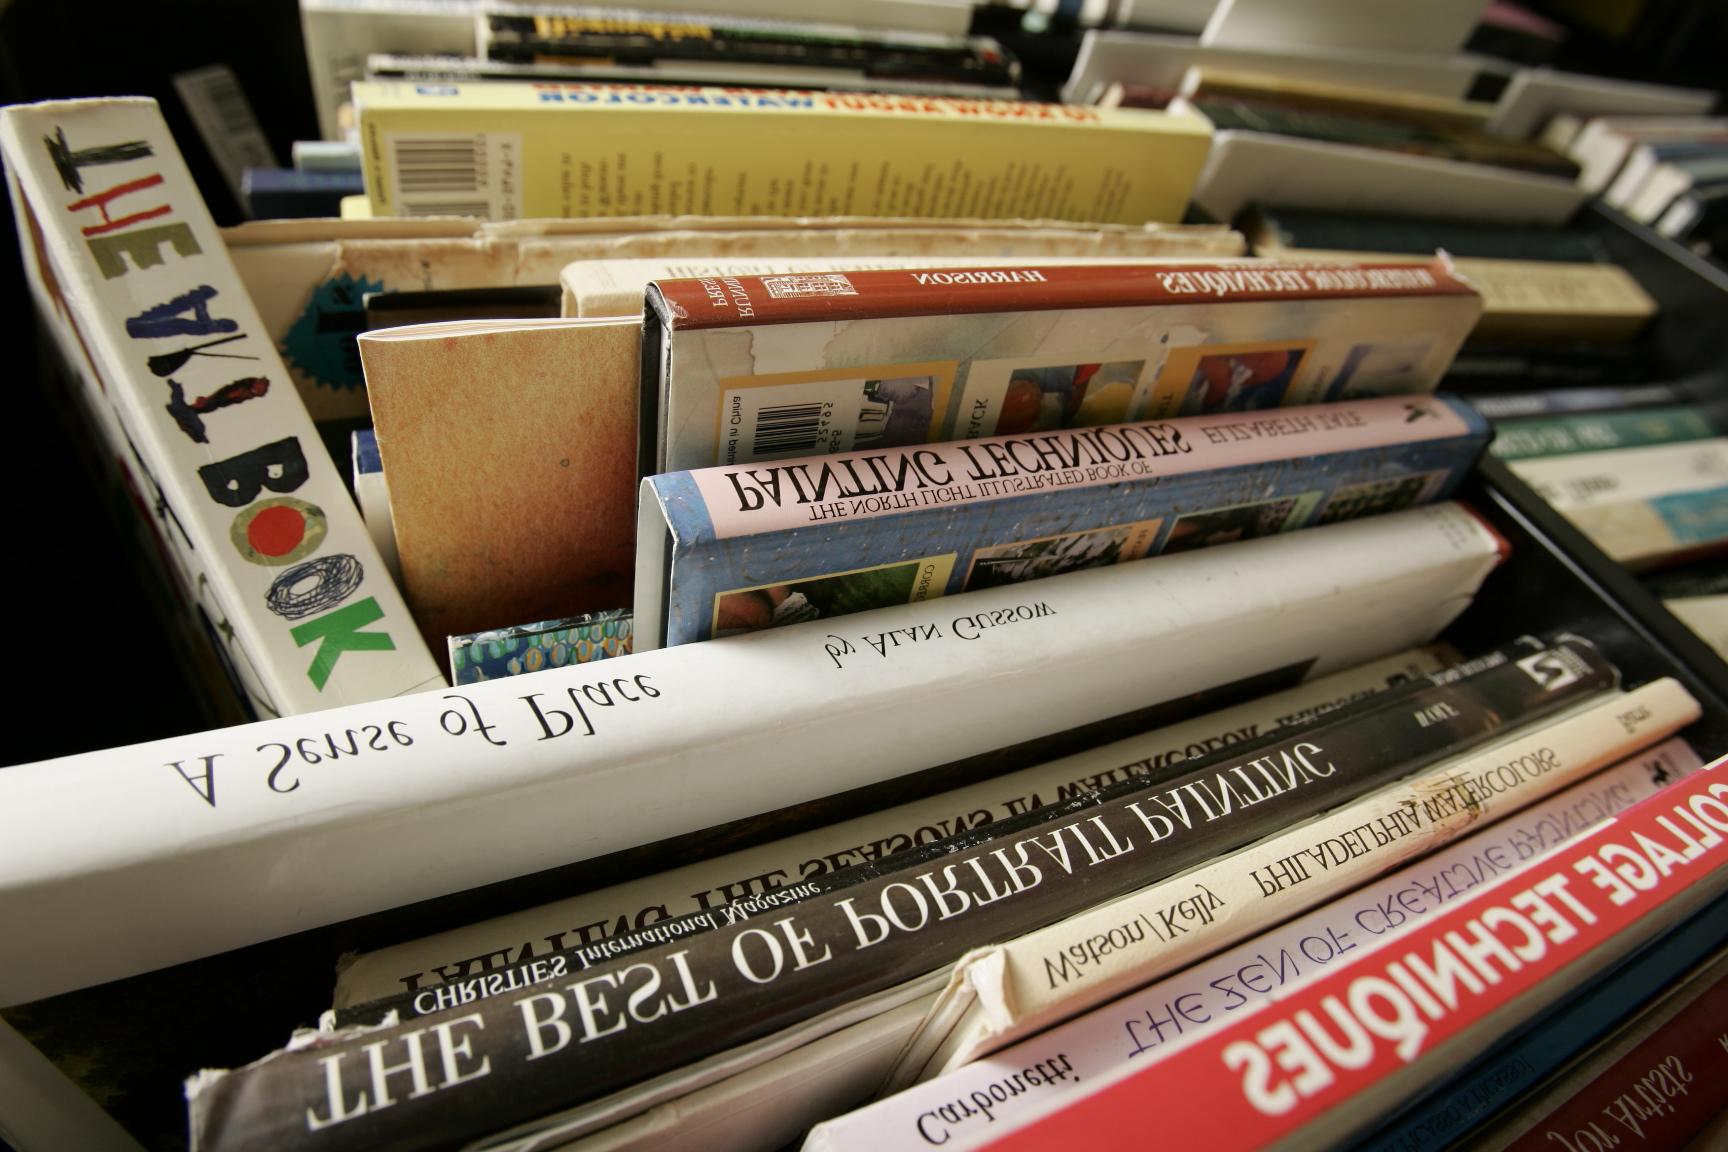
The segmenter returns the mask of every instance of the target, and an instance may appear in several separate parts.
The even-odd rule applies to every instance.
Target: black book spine
[[[974,947],[1028,931],[1195,865],[1614,685],[1616,672],[1587,644],[1564,640],[1547,647],[1518,646],[1418,681],[1419,690],[1299,728],[1248,754],[1188,770],[1148,787],[1142,780],[1040,811],[1038,820],[911,860],[896,857],[877,873],[835,874],[838,890],[605,963],[537,987],[378,1029],[350,1030],[189,1088],[193,1148],[418,1149],[449,1146],[586,1102],[939,969]]]
[[[851,887],[898,872],[912,870],[961,850],[1082,812],[1102,801],[1147,792],[1176,779],[1188,778],[1213,765],[1246,761],[1262,749],[1290,742],[1322,725],[1335,729],[1367,711],[1401,707],[1403,698],[1433,686],[1429,677],[1419,677],[1342,708],[1331,710],[1301,725],[1281,728],[1252,741],[1164,766],[1161,770],[1131,777],[1053,805],[1047,805],[880,858],[808,878],[769,893],[761,893],[718,907],[671,917],[603,941],[533,957],[462,980],[414,990],[337,1010],[335,1021],[338,1027],[381,1023],[391,1012],[404,1020],[456,1008],[564,978],[672,941],[681,941],[741,919],[764,916],[777,909],[833,895]],[[1486,669],[1507,656],[1503,651],[1435,673],[1448,681]],[[1531,652],[1541,650],[1542,641],[1526,637]]]

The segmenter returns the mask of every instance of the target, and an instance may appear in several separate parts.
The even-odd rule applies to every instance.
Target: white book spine
[[[1237,1020],[1243,1013],[1325,975],[1338,963],[1408,935],[1467,895],[1524,874],[1561,847],[1701,765],[1685,740],[1668,740],[1468,838],[1231,949],[1030,1039],[850,1113],[815,1125],[804,1147],[811,1152],[935,1145],[958,1152],[1001,1136],[1123,1069],[1159,1059]]]
[[[941,1045],[942,1061],[922,1076],[958,1066],[1205,956],[1456,839],[1482,820],[1496,819],[1678,730],[1698,716],[1698,705],[1675,681],[1661,680],[1622,697],[1595,704],[1562,721],[1514,736],[1169,880],[996,948],[981,950],[957,965],[946,995],[960,1007],[956,1014],[938,1007],[931,1019],[957,1020]],[[907,1067],[897,1079],[906,1082],[916,1070]]]
[[[1617,503],[1728,483],[1728,437],[1704,440],[1634,447],[1508,462],[1514,472],[1557,510],[1566,513],[1595,506]]]
[[[340,972],[334,1000],[338,1010],[445,983],[464,981],[570,947],[595,944],[666,918],[773,891],[848,865],[869,861],[1141,775],[1171,771],[1183,760],[1261,738],[1288,723],[1296,723],[1442,665],[1432,652],[1415,649],[1138,736],[788,838],[355,957]]]
[[[0,935],[0,1005],[25,1001],[325,924],[704,829],[1143,709],[1155,703],[1304,662],[1318,675],[1430,639],[1461,610],[1498,558],[1499,539],[1459,505],[1437,506],[900,607],[539,673],[530,685],[510,679],[6,769],[0,776],[0,921],[31,928]]]
[[[380,559],[247,293],[154,102],[133,99],[59,102],[7,108],[0,115],[0,145],[13,181],[16,207],[44,315],[100,387],[90,398],[113,415],[104,423],[116,449],[144,471],[143,486],[160,494],[156,529],[195,602],[204,608],[255,711],[269,717],[388,697],[443,684],[443,678]]]

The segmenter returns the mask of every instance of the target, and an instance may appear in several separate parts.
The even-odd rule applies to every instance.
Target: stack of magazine
[[[1616,453],[1709,453],[1713,410],[1692,403],[1584,418],[1492,409],[1520,392],[1493,356],[1566,364],[1579,345],[1634,341],[1657,305],[1601,252],[1499,248],[1449,259],[1457,240],[1374,243],[1315,212],[1263,203],[1241,228],[1176,224],[1205,179],[1211,126],[1190,114],[988,101],[1017,74],[990,42],[883,32],[858,84],[768,91],[680,69],[773,64],[794,40],[817,71],[858,55],[838,31],[486,7],[475,27],[489,57],[353,87],[370,220],[215,229],[153,104],[113,99],[6,108],[0,130],[32,286],[93,429],[140,490],[187,600],[209,622],[252,723],[0,771],[0,922],[0,1000],[5,1074],[31,1086],[17,1141],[111,1139],[107,1118],[53,1095],[62,1073],[83,1081],[140,1140],[210,1149],[1044,1146],[1158,1117],[1178,1143],[1405,1146],[1419,1134],[1535,1142],[1662,1050],[1698,1105],[1641,1117],[1689,1136],[1721,1106],[1710,1036],[1687,1022],[1722,999],[1719,919],[1728,890],[1728,780],[1706,760],[1728,724],[1724,703],[1613,631],[1505,619],[1522,537],[1473,476],[1490,444],[1531,482],[1602,499],[1602,483],[1538,475]],[[1519,143],[1487,157],[1474,111],[1425,105],[1390,147],[1575,175]],[[1211,118],[1264,115],[1265,86],[1215,71],[1183,94]],[[347,491],[314,422],[364,414]],[[1344,94],[1283,87],[1304,131],[1335,128]],[[586,77],[594,59],[676,83]]]

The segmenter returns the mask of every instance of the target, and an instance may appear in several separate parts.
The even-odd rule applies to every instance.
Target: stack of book
[[[1686,1018],[1719,1000],[1728,821],[1716,752],[1728,749],[1728,698],[1646,636],[1475,475],[1491,420],[1441,386],[1474,358],[1639,347],[1656,302],[1598,250],[1483,248],[1382,220],[1386,242],[1323,242],[1325,220],[1269,202],[1253,220],[1254,259],[1230,227],[1175,225],[1219,161],[1205,118],[929,94],[934,55],[993,84],[1013,62],[947,32],[925,37],[918,91],[747,88],[558,78],[365,81],[352,90],[368,218],[213,229],[161,120],[147,101],[90,101],[5,109],[0,133],[32,285],[91,423],[151,510],[191,611],[206,615],[255,722],[0,772],[0,919],[28,930],[0,936],[0,1078],[28,1086],[15,1145],[124,1141],[59,1078],[78,1077],[145,1143],[220,1148],[717,1148],[1050,1142],[1156,1111],[1180,1138],[1237,1147],[1472,1133],[1534,1088],[1496,1133],[1544,1132],[1682,1038],[1699,1104],[1665,1129],[1683,1139],[1722,1104]],[[596,55],[682,83],[696,42],[754,68],[792,41],[844,56],[834,30],[474,5],[490,69],[587,68]],[[1204,70],[1181,93],[1212,120],[1288,113],[1306,129],[1367,120],[1386,146],[1470,165],[1537,154],[1481,135],[1480,110],[1438,100],[1388,101]],[[1588,453],[1676,451],[1716,484],[1709,410],[1674,406],[1588,420],[1496,421],[1514,468],[1579,467]],[[356,419],[352,501],[324,447]],[[885,55],[918,37],[878,30]]]

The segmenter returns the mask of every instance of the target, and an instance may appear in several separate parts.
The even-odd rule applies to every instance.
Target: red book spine
[[[1648,1152],[1680,1149],[1728,1104],[1728,978],[1722,978],[1616,1061],[1583,1084],[1572,1096],[1508,1146],[1508,1152],[1560,1152],[1564,1149],[1609,1149],[1624,1145]]]
[[[1163,1146],[1205,1148],[1210,1152],[1255,1148],[1283,1139],[1548,981],[1565,981],[1572,966],[1644,917],[1660,917],[1695,885],[1720,888],[1728,858],[1728,761],[1720,760],[1595,830],[1536,871],[1480,892],[1395,945],[1373,951],[1145,1070],[1102,1085],[1095,1093],[991,1143],[991,1148],[1032,1149],[1078,1147],[1154,1127]]]
[[[1004,265],[1000,268],[906,269],[657,280],[650,292],[670,328],[681,331],[782,322],[960,314],[1235,301],[1305,301],[1322,299],[1469,296],[1475,291],[1438,260],[1348,264],[1214,262],[1104,265]]]

